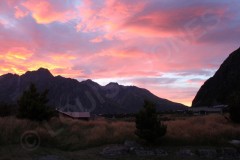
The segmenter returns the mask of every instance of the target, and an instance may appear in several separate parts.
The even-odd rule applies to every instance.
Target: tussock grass
[[[46,147],[58,148],[66,150],[84,149],[88,147],[94,147],[109,144],[123,143],[127,139],[138,139],[134,134],[135,128],[135,122],[117,121],[111,121],[102,119],[91,121],[83,121],[66,118],[53,118],[47,123],[40,123],[27,120],[21,120],[14,117],[5,117],[0,119],[0,145],[20,144],[20,139],[23,133],[27,131],[33,130],[37,132],[40,138],[41,146]],[[221,115],[209,115],[207,116],[189,117],[163,122],[168,126],[167,133],[160,143],[163,145],[213,145],[226,144],[227,140],[240,139],[240,125],[234,124],[227,120]]]
[[[17,119],[13,117],[6,117],[4,118],[0,118],[0,145],[13,144],[19,144],[21,137],[26,131],[30,131],[32,130],[37,132],[40,138],[41,144],[43,146],[60,148],[66,150],[72,150],[77,149],[108,144],[119,143],[123,143],[125,139],[130,139],[135,138],[134,131],[135,127],[135,123],[123,122],[124,121],[110,122],[105,120],[85,121],[75,120],[67,118],[52,118],[49,122],[41,123],[34,122],[27,120],[23,120]]]
[[[240,125],[233,124],[233,123],[229,121],[222,115],[217,114],[215,115],[200,116],[194,117],[190,117],[190,118],[171,121],[165,122],[166,125],[167,123],[168,129],[167,134],[165,138],[165,140],[169,144],[201,145],[211,145],[226,144],[227,140],[238,139],[240,138]]]

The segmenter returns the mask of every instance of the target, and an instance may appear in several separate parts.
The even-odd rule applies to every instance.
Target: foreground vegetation
[[[116,143],[120,143],[129,138],[134,138],[134,123],[124,122],[109,122],[101,119],[94,121],[83,121],[75,120],[67,118],[53,118],[48,122],[44,122],[40,123],[27,120],[23,120],[12,117],[7,117],[3,118],[0,118],[0,144],[4,145],[9,144],[21,144],[21,136],[27,131],[35,131],[40,138],[41,146],[48,147],[56,147],[65,150],[69,150],[80,149],[88,147],[97,146],[107,144]]]
[[[137,112],[135,123],[136,121],[136,129],[135,133],[139,138],[143,139],[149,143],[153,144],[159,142],[157,141],[166,134],[167,130],[167,126],[162,124],[158,116],[155,105],[152,103],[148,101],[145,101],[143,109],[138,113]]]
[[[109,144],[113,144],[122,143],[126,140],[138,140],[134,133],[135,129],[135,123],[117,120],[113,121],[102,119],[93,120],[88,122],[84,121],[75,120],[67,118],[53,118],[48,122],[42,123],[19,119],[12,117],[4,117],[0,119],[0,145],[19,144],[21,143],[21,136],[27,131],[35,131],[39,136],[42,147],[52,147],[64,150],[74,150],[81,149]],[[207,115],[209,116],[188,117],[176,118],[172,120],[164,122],[168,127],[168,130],[166,134],[162,139],[162,145],[172,146],[179,145],[217,145],[219,144],[226,145],[228,140],[236,139],[240,139],[240,125],[234,124],[230,122],[221,115]]]
[[[31,84],[27,90],[25,91],[24,92],[18,101],[18,113],[17,117],[34,121],[41,121],[48,120],[55,115],[55,110],[47,104],[49,100],[48,101],[47,95],[49,91],[47,90],[46,90],[42,93],[39,92],[34,84]]]
[[[185,118],[175,120],[166,122],[166,123],[168,127],[168,131],[165,138],[165,143],[169,144],[171,143],[174,145],[216,145],[223,144],[221,145],[227,144],[228,141],[234,139],[240,139],[240,126],[239,124],[235,124],[228,120],[228,115],[212,114],[213,115],[201,116],[200,116]]]

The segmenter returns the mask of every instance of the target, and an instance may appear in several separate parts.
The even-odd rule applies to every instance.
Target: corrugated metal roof
[[[212,112],[219,112],[223,110],[221,108],[217,108],[203,107],[196,107],[195,108],[191,108],[187,109],[190,111],[197,112],[203,111]]]
[[[90,118],[90,112],[67,112],[59,111],[59,110],[57,111],[63,114],[67,115],[74,118]]]

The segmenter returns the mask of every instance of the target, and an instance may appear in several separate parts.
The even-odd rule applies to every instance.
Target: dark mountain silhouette
[[[31,83],[35,84],[39,91],[49,90],[49,104],[58,109],[68,111],[90,111],[94,113],[133,113],[138,111],[143,105],[145,99],[155,102],[159,111],[185,109],[184,105],[176,103],[157,97],[147,90],[133,86],[123,86],[116,83],[110,83],[106,86],[102,86],[90,80],[80,82],[76,80],[59,76],[54,77],[47,69],[40,68],[39,70],[35,71],[27,72],[21,76],[14,74],[8,74],[0,76],[0,101],[5,102],[12,103],[16,103],[23,91],[27,89]]]
[[[198,106],[210,106],[224,104],[228,105],[231,98],[230,98],[234,93],[240,92],[240,48],[235,51],[229,55],[229,56],[223,63],[215,74],[215,75],[205,82],[203,86],[201,87],[193,101],[192,104],[193,107]]]

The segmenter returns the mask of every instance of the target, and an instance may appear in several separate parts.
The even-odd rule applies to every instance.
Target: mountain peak
[[[121,86],[122,88],[122,86],[115,82],[111,82],[105,86],[104,87],[105,89],[112,90],[119,89]]]
[[[95,83],[90,79],[88,79],[84,81],[83,82],[91,83]]]
[[[32,71],[35,72],[40,75],[45,76],[51,76],[52,77],[53,76],[49,70],[44,68],[40,68],[36,71]]]
[[[92,81],[94,80],[88,79],[83,81],[80,83],[91,84],[96,84],[96,82]]]
[[[232,95],[240,91],[240,83],[239,85],[240,77],[240,71],[239,73],[240,67],[240,62],[239,64],[240,58],[240,48],[238,48],[238,49],[231,53],[229,56],[222,64],[215,74],[215,75],[205,82],[198,92],[192,103],[192,106],[209,106],[225,104],[229,104],[229,100],[231,96]]]
[[[44,68],[40,68],[37,70],[33,71],[29,71],[24,74],[26,75],[30,75],[39,76],[43,78],[53,77],[53,76],[49,70]]]
[[[39,72],[44,73],[48,73],[49,74],[50,73],[51,74],[49,70],[45,68],[40,68],[36,71]]]
[[[19,75],[10,73],[5,74],[0,76],[2,78],[8,78],[6,79],[10,78],[10,79],[14,77],[19,77]]]
[[[107,86],[118,86],[120,85],[116,82],[111,82],[106,85]]]
[[[100,87],[100,85],[99,84],[95,82],[90,79],[88,79],[86,80],[81,82],[81,84],[85,84],[89,86]]]
[[[48,70],[48,69],[41,67],[37,70]]]

